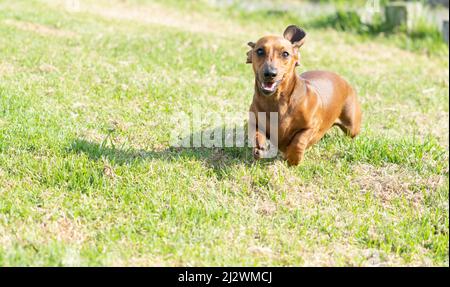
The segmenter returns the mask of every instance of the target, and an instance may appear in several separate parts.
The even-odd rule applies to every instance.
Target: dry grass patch
[[[82,244],[86,240],[87,236],[82,230],[81,223],[79,220],[68,219],[67,217],[62,217],[55,221],[47,223],[43,222],[44,230],[46,230],[59,241],[63,241],[64,242]]]
[[[113,267],[173,267],[182,266],[182,264],[178,262],[174,261],[166,260],[162,258],[154,257],[134,257],[126,259],[116,256],[111,260],[107,260],[107,265]]]
[[[401,258],[392,254],[388,254],[376,249],[362,249],[354,248],[349,245],[336,243],[331,246],[325,247],[315,247],[314,251],[310,251],[305,254],[305,261],[304,266],[338,266],[371,267],[399,266],[403,263]]]
[[[10,26],[12,26],[18,29],[31,32],[36,33],[43,36],[57,37],[68,38],[72,38],[77,37],[77,34],[73,32],[65,30],[59,29],[58,29],[40,24],[29,22],[15,20],[11,19],[8,19],[4,21],[4,23]]]
[[[16,72],[16,68],[13,64],[6,62],[2,61],[0,64],[0,76],[12,75],[13,74]],[[1,123],[0,125],[1,127]]]
[[[382,167],[377,167],[367,164],[359,164],[354,167],[354,171],[356,175],[353,181],[362,193],[370,193],[375,197],[381,199],[383,202],[388,203],[395,199],[403,198],[415,206],[420,207],[426,193],[434,192],[445,183],[445,179],[443,175],[434,175],[427,177],[420,176],[416,173],[405,168],[394,164],[386,164]]]

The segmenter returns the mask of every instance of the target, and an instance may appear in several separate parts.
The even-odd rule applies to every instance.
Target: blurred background
[[[367,36],[378,36],[401,35],[407,38],[420,42],[409,48],[435,52],[441,49],[445,49],[441,42],[448,43],[449,0],[411,0],[407,1],[379,0],[358,0],[354,1],[342,0],[286,0],[264,0],[260,1],[254,0],[239,1],[235,0],[206,0],[211,5],[238,11],[252,12],[263,17],[282,17],[291,18],[293,22],[301,22],[306,26],[318,28],[334,28],[341,31],[348,31]]]

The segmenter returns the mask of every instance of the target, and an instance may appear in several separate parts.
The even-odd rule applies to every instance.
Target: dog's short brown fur
[[[299,60],[298,50],[304,44],[306,33],[295,25],[285,28],[284,37],[274,36],[267,36],[262,38],[255,43],[248,43],[252,49],[247,54],[247,63],[252,63],[255,76],[255,92],[250,109],[256,116],[256,122],[250,120],[251,124],[255,125],[256,134],[254,135],[255,145],[253,152],[255,159],[259,159],[263,157],[265,150],[265,143],[270,134],[270,124],[266,124],[265,130],[258,129],[258,112],[266,112],[266,122],[269,123],[269,112],[278,112],[278,149],[282,152],[289,165],[298,165],[302,160],[306,149],[320,140],[332,126],[337,125],[349,136],[354,137],[360,132],[361,118],[361,110],[354,89],[340,76],[331,72],[319,71],[311,71],[298,75],[295,70]]]

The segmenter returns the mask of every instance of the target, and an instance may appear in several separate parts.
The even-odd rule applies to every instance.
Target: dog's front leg
[[[253,149],[253,157],[257,160],[258,160],[265,157],[265,153],[267,152],[266,145],[267,138],[266,137],[261,131],[257,130],[255,134],[255,146]]]
[[[258,128],[256,115],[257,113],[251,111],[250,113],[249,124],[249,139],[251,139],[252,143],[253,153],[253,157],[257,160],[264,158],[264,155],[266,143],[266,136],[263,131]]]
[[[266,149],[266,144],[267,140],[265,132],[265,126],[262,121],[262,126],[258,126],[258,113],[253,107],[250,109],[249,120],[249,138],[252,142],[253,153],[253,157],[257,160],[261,159],[265,157]]]
[[[311,129],[306,129],[301,131],[295,135],[293,139],[286,149],[285,158],[290,166],[295,166],[299,164],[303,159],[305,151],[310,141],[314,134],[315,129],[309,128]]]

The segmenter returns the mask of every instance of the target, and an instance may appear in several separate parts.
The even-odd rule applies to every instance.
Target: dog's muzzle
[[[275,93],[281,81],[268,80],[264,80],[259,83],[260,87],[259,87],[261,91],[265,96],[269,96]]]

